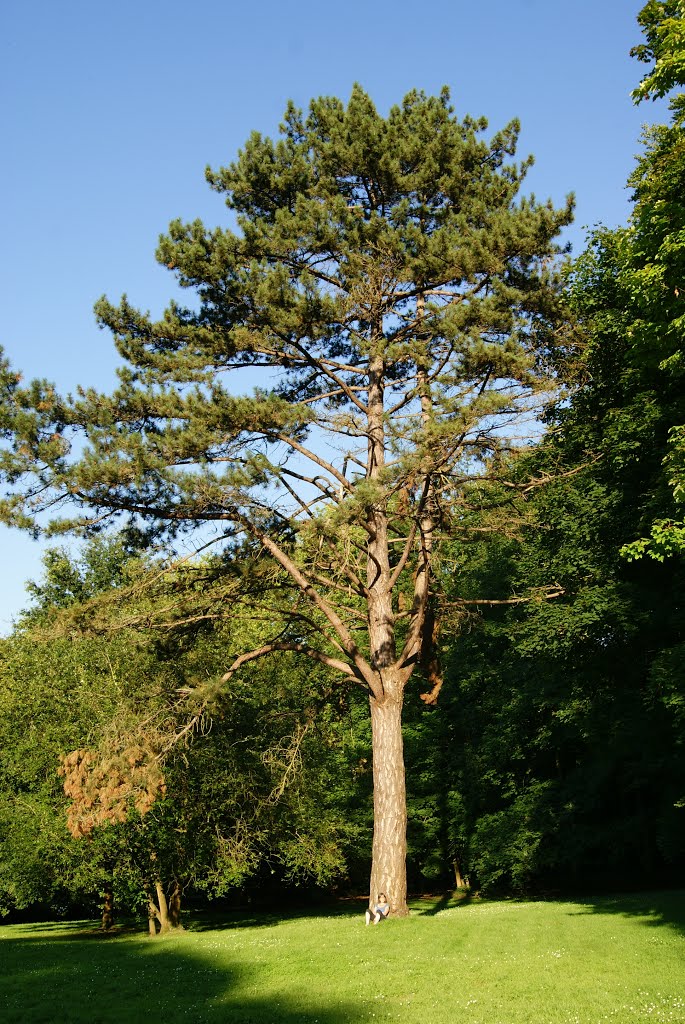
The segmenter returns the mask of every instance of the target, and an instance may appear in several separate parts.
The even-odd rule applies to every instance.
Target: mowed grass
[[[0,926],[0,1020],[5,1024],[136,1024],[160,1019],[164,1024],[238,1022],[242,1024],[356,1024],[362,1022],[402,1021],[406,1024],[582,1024],[685,1021],[685,891],[573,902],[414,901],[411,918],[366,928],[359,907],[287,916],[237,916],[221,923],[197,920],[183,933],[155,940],[132,932],[104,938],[90,932],[91,923]]]

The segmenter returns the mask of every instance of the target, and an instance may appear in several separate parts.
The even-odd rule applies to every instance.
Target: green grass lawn
[[[411,918],[366,928],[359,908],[285,916],[236,916],[220,923],[198,920],[181,934],[155,939],[129,932],[106,938],[89,932],[89,923],[1,926],[0,931],[0,1021],[4,1024],[92,1024],[238,1022],[242,1024],[357,1024],[363,1022],[401,1021],[410,1024],[586,1024],[647,1022],[685,1022],[685,891],[573,902],[474,902],[414,901]]]

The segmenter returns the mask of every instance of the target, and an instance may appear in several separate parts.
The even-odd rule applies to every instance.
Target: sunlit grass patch
[[[411,918],[366,928],[360,912],[241,918],[237,916],[220,928],[199,922],[184,933],[152,940],[143,935],[127,933],[103,940],[75,926],[6,926],[1,929],[0,1019],[6,1024],[134,1024],[159,1017],[167,1024],[235,1022],[242,1024],[355,1024],[361,1022],[401,1021],[410,1024],[597,1024],[605,1022],[685,1024],[685,892],[582,902],[475,901],[458,905],[423,901],[413,902]]]

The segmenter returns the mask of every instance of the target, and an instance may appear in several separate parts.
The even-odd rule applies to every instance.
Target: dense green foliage
[[[618,554],[623,526],[618,498],[591,470],[574,478],[574,487],[553,487],[536,503],[541,525],[523,548],[488,554],[485,567],[506,584],[552,572],[566,593],[555,601],[492,609],[454,647],[444,698],[450,741],[446,760],[446,791],[453,803],[447,821],[451,851],[460,856],[473,883],[485,888],[562,890],[676,880],[685,855],[685,761],[683,745],[683,567],[646,562],[631,566]]]
[[[538,477],[552,480],[529,500],[534,519],[519,541],[475,551],[465,574],[492,580],[496,598],[553,580],[564,591],[554,602],[494,607],[453,648],[447,697],[452,709],[448,791],[459,808],[449,815],[452,851],[461,850],[472,878],[484,886],[513,888],[625,884],[677,878],[685,859],[685,672],[685,581],[681,511],[685,398],[683,354],[685,142],[682,93],[671,99],[672,121],[646,132],[645,148],[630,179],[635,201],[631,222],[625,229],[596,231],[572,269],[570,299],[582,345],[575,358],[559,364],[559,372],[575,385],[572,400],[548,414],[551,431],[530,456]],[[684,11],[681,4],[648,3],[640,17],[649,41],[637,54],[653,66],[636,96],[661,95],[685,82],[682,72]]]
[[[216,675],[240,626],[200,622],[172,632],[125,626],[159,606],[165,609],[177,581],[123,554],[125,547],[118,541],[90,543],[80,564],[59,551],[47,552],[45,578],[30,588],[39,601],[4,645],[0,690],[3,714],[0,724],[0,912],[40,903],[58,912],[79,904],[90,907],[109,882],[118,904],[133,911],[144,905],[156,881],[185,891],[220,896],[255,875],[327,883],[344,872],[347,847],[359,841],[359,824],[350,813],[344,780],[353,774],[358,742],[342,728],[342,708],[322,704],[317,673],[305,675],[286,656],[268,674],[256,666],[222,691],[195,721],[186,743],[178,740],[189,727],[185,691]],[[57,769],[72,750],[89,769],[68,801]],[[125,594],[125,618],[117,622],[111,600],[119,610]]]

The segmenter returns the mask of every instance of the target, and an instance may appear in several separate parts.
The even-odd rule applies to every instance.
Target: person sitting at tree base
[[[387,918],[390,909],[385,893],[380,893],[374,906],[368,908],[365,915],[366,927],[372,922],[375,926],[383,919]]]

